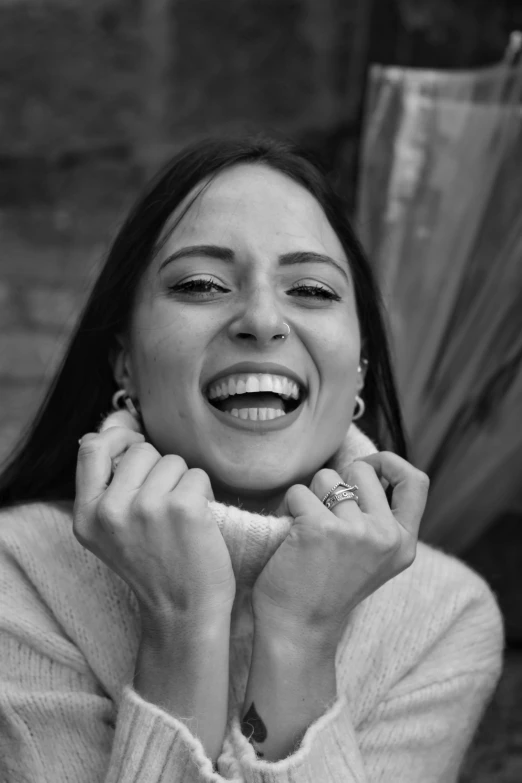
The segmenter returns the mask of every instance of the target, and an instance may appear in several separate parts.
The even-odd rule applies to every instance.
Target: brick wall
[[[14,252],[10,263],[4,262],[0,284],[0,462],[9,454],[23,427],[33,416],[61,356],[68,336],[89,290],[89,283],[84,274],[86,270],[95,268],[95,246],[90,253],[87,249],[72,258],[68,253],[65,260],[58,250],[45,259],[38,250],[32,253],[24,247],[24,263],[18,266]],[[63,274],[63,261],[67,261],[68,275]]]
[[[0,462],[9,454],[22,429],[32,418],[62,355],[65,345],[120,221],[142,184],[125,169],[109,162],[88,165],[60,175],[59,180],[52,189],[54,195],[50,203],[0,209]]]

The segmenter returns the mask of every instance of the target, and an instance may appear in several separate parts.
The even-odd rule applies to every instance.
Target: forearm
[[[334,650],[326,653],[313,646],[297,644],[281,637],[260,632],[255,632],[251,665],[242,713],[242,733],[249,738],[259,758],[269,761],[276,761],[290,755],[296,750],[308,727],[322,715],[334,702],[337,696]]]
[[[226,727],[228,699],[230,619],[191,633],[179,633],[158,643],[158,636],[149,634],[142,639],[137,660],[133,687],[143,699],[156,705],[184,723],[191,732],[201,740],[207,754],[214,764],[221,753]]]

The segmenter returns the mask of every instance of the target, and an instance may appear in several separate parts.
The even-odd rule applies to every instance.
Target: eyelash
[[[183,284],[175,286],[170,286],[169,289],[174,292],[192,292],[193,295],[202,297],[206,293],[210,293],[210,286],[221,288],[211,279],[199,279],[187,281]],[[341,297],[329,291],[321,286],[314,286],[299,284],[292,289],[292,291],[299,291],[318,292],[316,293],[309,293],[305,296],[312,298],[322,298],[330,300],[340,301]],[[194,287],[199,284],[206,285],[206,291],[195,291]]]

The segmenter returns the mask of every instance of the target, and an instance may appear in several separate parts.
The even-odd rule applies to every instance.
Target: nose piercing
[[[288,329],[288,333],[287,335],[281,334],[276,336],[279,337],[281,337],[281,339],[285,339],[289,336],[290,332],[290,328],[288,324],[285,323],[287,322],[283,322],[284,324]]]

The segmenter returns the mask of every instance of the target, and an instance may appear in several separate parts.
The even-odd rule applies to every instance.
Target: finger
[[[114,469],[114,474],[107,492],[111,496],[128,495],[141,489],[143,484],[150,472],[162,457],[152,444],[145,441],[140,441],[131,445],[120,458]]]
[[[349,485],[355,485],[359,488],[354,492],[358,495],[358,504],[362,513],[370,515],[376,519],[384,519],[389,518],[390,510],[384,489],[378,476],[372,466],[360,461],[356,461],[351,463],[345,472],[346,479],[342,479]],[[341,503],[333,509],[334,512],[339,509],[338,515],[342,517],[343,511]]]
[[[204,498],[208,501],[214,501],[214,495],[209,476],[203,469],[197,468],[193,468],[184,473],[177,485],[176,490],[181,497],[192,497],[190,498],[200,497]],[[206,502],[204,505],[208,505]]]
[[[110,414],[103,422],[99,430],[100,433],[108,429],[115,427],[125,427],[133,431],[141,432],[140,425],[136,418],[127,410],[120,410]]]
[[[295,484],[288,489],[277,511],[277,516],[289,516],[297,519],[313,512],[315,507],[317,513],[324,513],[325,507],[311,490],[303,484]]]
[[[122,427],[114,427],[102,433],[88,433],[81,439],[76,472],[76,503],[80,505],[88,504],[98,499],[106,489],[112,473],[112,461],[133,444],[144,440],[144,435]]]
[[[314,477],[309,488],[325,508],[323,500],[327,494],[331,492],[334,486],[340,482],[344,484],[348,483],[342,478],[340,474],[332,469],[328,469],[324,468],[317,472]],[[343,486],[338,486],[333,491],[336,493],[345,489]],[[348,502],[357,504],[357,500],[353,499]],[[358,490],[354,488],[353,493],[357,496]]]
[[[417,535],[421,520],[427,501],[429,486],[429,477],[402,458],[392,452],[385,451],[369,455],[355,461],[352,465],[362,462],[372,466],[378,478],[385,478],[393,488],[391,511],[398,522],[412,535]]]
[[[288,490],[278,511],[279,515],[289,515],[295,518],[320,514],[330,511],[321,501],[336,483],[344,481],[338,473],[330,469],[322,469],[316,474],[309,488],[301,484],[294,485]],[[342,507],[344,512],[335,515],[346,519],[355,512],[360,513],[356,500],[346,500],[336,505],[331,511],[333,513]],[[353,494],[358,494],[356,489]],[[339,486],[339,490],[344,489]]]
[[[184,459],[178,455],[170,454],[160,458],[153,466],[143,482],[140,492],[150,498],[157,496],[162,496],[171,491],[178,486],[181,479],[187,472],[188,468]]]

